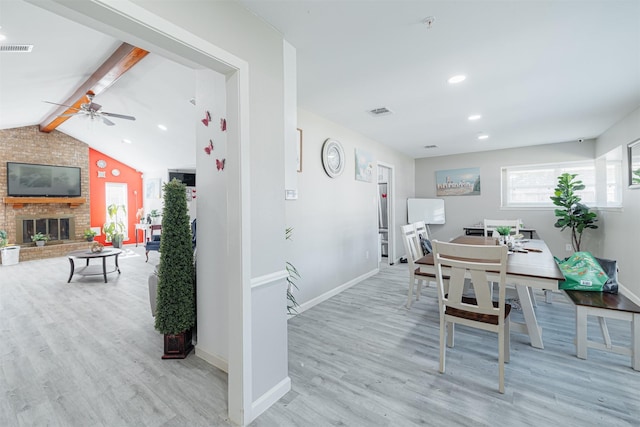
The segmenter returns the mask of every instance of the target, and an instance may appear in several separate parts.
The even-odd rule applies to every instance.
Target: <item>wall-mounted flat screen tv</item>
[[[187,172],[169,171],[169,180],[175,178],[183,183],[188,187],[196,187],[196,174]]]
[[[54,197],[77,197],[81,196],[81,169],[77,167],[60,166],[7,162],[7,172],[8,196]]]

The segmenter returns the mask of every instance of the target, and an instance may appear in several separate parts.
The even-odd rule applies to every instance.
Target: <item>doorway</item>
[[[395,236],[394,181],[394,170],[393,166],[382,162],[378,162],[378,186],[377,190],[378,242],[378,262],[390,265],[395,264]]]

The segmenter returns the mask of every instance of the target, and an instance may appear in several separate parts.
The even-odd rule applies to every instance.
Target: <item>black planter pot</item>
[[[161,359],[184,359],[193,350],[192,337],[192,332],[190,329],[179,334],[164,334],[164,354]]]

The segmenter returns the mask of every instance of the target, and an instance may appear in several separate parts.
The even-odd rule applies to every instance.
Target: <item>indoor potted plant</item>
[[[185,358],[193,348],[192,341],[192,329],[195,325],[195,305],[193,251],[190,221],[188,213],[186,197],[186,185],[174,179],[163,186],[164,196],[164,206],[162,224],[162,237],[160,245],[160,262],[158,268],[158,276],[155,327],[158,331],[164,334],[164,352],[163,359]]]
[[[562,231],[568,227],[571,231],[571,240],[572,246],[575,252],[580,251],[582,235],[583,231],[588,228],[595,229],[599,227],[594,224],[597,220],[597,214],[590,211],[588,207],[581,203],[581,198],[576,192],[582,190],[586,187],[581,180],[575,180],[577,174],[564,173],[558,177],[558,183],[554,192],[554,196],[550,197],[554,204],[563,209],[555,209],[555,215],[557,220],[554,226]]]
[[[8,239],[7,234],[5,230],[0,230],[0,248],[2,248],[7,245],[8,241]]]
[[[150,211],[150,215],[154,224],[157,224],[161,215],[159,211],[157,209],[153,209]]]
[[[107,208],[107,212],[110,220],[106,222],[103,227],[103,231],[106,237],[106,241],[112,243],[113,247],[117,248],[121,248],[124,237],[125,224],[118,213],[122,212],[122,216],[126,219],[126,209],[125,205],[110,204]]]
[[[50,240],[49,236],[44,234],[40,232],[37,233],[31,236],[31,241],[35,242],[36,246],[44,246],[46,241]]]
[[[84,237],[88,242],[92,242],[97,234],[98,233],[91,229],[86,229],[84,232]]]

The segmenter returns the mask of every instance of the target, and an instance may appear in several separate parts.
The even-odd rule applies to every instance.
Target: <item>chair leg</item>
[[[510,359],[510,322],[509,318],[506,318],[505,321],[505,328],[504,326],[505,332],[505,362],[509,363]]]
[[[452,347],[454,346],[454,342],[455,324],[452,322],[448,322],[447,325],[447,345],[448,347]]]
[[[500,329],[498,333],[499,355],[499,392],[504,394],[505,390],[504,385],[504,367],[506,347],[506,338],[504,329]]]
[[[411,308],[413,297],[413,289],[415,282],[414,275],[410,273],[409,283],[408,294],[408,298],[406,306],[409,310]]]
[[[148,258],[149,250],[146,250],[145,253],[146,257],[146,261],[144,262],[148,262]]]
[[[445,346],[445,320],[443,314],[440,317],[440,353],[439,370],[440,374],[445,372],[445,353],[446,355]]]

